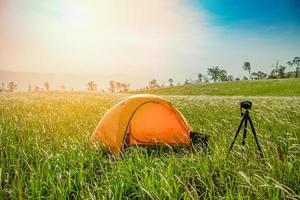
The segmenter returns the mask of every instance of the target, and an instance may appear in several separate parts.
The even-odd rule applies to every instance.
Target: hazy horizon
[[[124,1],[62,0],[45,1],[27,0],[22,1],[12,0],[1,0],[0,5],[0,71],[29,72],[47,74],[85,74],[96,75],[129,83],[135,88],[146,86],[150,79],[155,78],[161,83],[167,84],[168,78],[172,78],[177,82],[182,82],[187,78],[196,79],[197,73],[206,73],[208,67],[219,66],[238,78],[248,74],[242,68],[243,62],[247,61],[251,63],[253,71],[261,70],[269,74],[273,65],[278,60],[280,64],[285,65],[287,61],[300,54],[300,2],[295,0],[263,0],[259,2],[254,2],[249,0],[238,2],[230,0],[213,1],[209,0],[198,1],[194,0],[181,1],[168,0],[164,1],[156,0],[148,1],[134,0],[129,3]]]

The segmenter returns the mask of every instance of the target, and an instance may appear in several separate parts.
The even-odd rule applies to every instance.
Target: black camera
[[[246,109],[251,109],[252,105],[252,102],[250,101],[243,101],[242,103],[241,101],[240,107]]]

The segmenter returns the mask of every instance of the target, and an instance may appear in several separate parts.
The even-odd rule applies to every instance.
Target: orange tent
[[[137,145],[169,144],[170,145],[174,144],[189,145],[190,143],[190,134],[191,128],[190,126],[182,114],[169,102],[159,97],[152,95],[136,95],[131,97],[127,98],[111,108],[102,118],[91,137],[92,141],[96,141],[116,154],[119,154],[126,146]]]

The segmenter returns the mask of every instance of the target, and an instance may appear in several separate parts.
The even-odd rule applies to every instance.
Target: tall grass
[[[300,98],[294,97],[271,98],[267,97],[250,97],[254,104],[251,114],[265,155],[265,161],[259,159],[252,136],[248,134],[246,147],[241,147],[241,139],[236,142],[233,153],[227,156],[227,151],[241,117],[237,106],[242,97],[187,97],[178,96],[166,97],[178,107],[186,117],[195,130],[209,135],[209,153],[197,147],[190,149],[160,149],[152,150],[140,148],[131,148],[124,152],[121,158],[116,158],[104,152],[96,146],[89,143],[89,137],[103,114],[124,96],[93,95],[89,94],[7,94],[0,97],[0,199],[10,198],[17,199],[127,199],[273,199],[300,199]]]

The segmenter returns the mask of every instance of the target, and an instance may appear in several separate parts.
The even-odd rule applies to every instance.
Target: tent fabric
[[[115,154],[119,154],[125,146],[136,145],[170,144],[177,144],[190,145],[190,134],[191,128],[190,126],[182,114],[169,102],[159,97],[152,95],[135,95],[125,99],[111,108],[111,109],[106,112],[93,133],[91,139],[98,142],[105,147],[109,149]]]

